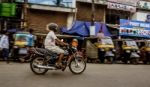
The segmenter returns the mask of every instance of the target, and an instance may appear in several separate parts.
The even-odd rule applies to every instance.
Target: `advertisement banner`
[[[122,37],[122,35],[125,36],[132,36],[141,37],[150,38],[150,23],[145,22],[141,21],[131,20],[120,19],[120,29],[119,33]]]

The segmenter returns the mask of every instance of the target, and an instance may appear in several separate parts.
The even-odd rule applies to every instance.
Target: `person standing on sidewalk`
[[[3,31],[3,34],[0,40],[0,49],[2,49],[2,55],[5,61],[6,60],[8,64],[9,62],[9,39],[8,34],[10,34],[6,31]]]

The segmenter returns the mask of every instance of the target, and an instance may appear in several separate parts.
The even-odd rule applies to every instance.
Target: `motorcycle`
[[[66,68],[68,66],[70,70],[73,74],[80,74],[84,72],[86,68],[86,63],[84,59],[81,55],[78,54],[78,52],[77,48],[75,48],[71,46],[68,45],[68,46],[64,48],[65,52],[64,57],[62,60],[62,62],[61,62],[63,67],[59,68],[56,67],[55,64],[58,59],[58,57],[59,55],[50,51],[50,50],[42,48],[33,48],[30,50],[31,56],[30,67],[33,72],[38,75],[40,75],[44,74],[49,70],[60,70],[64,71]]]

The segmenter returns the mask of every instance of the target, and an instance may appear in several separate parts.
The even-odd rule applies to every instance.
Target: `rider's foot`
[[[62,67],[62,65],[57,63],[55,65],[56,68],[61,69]]]
[[[62,68],[62,70],[63,72],[66,68],[67,67],[63,65]]]

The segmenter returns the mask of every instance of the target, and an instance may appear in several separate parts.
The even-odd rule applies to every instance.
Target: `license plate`
[[[27,54],[27,49],[23,48],[21,49],[19,49],[19,54]]]

